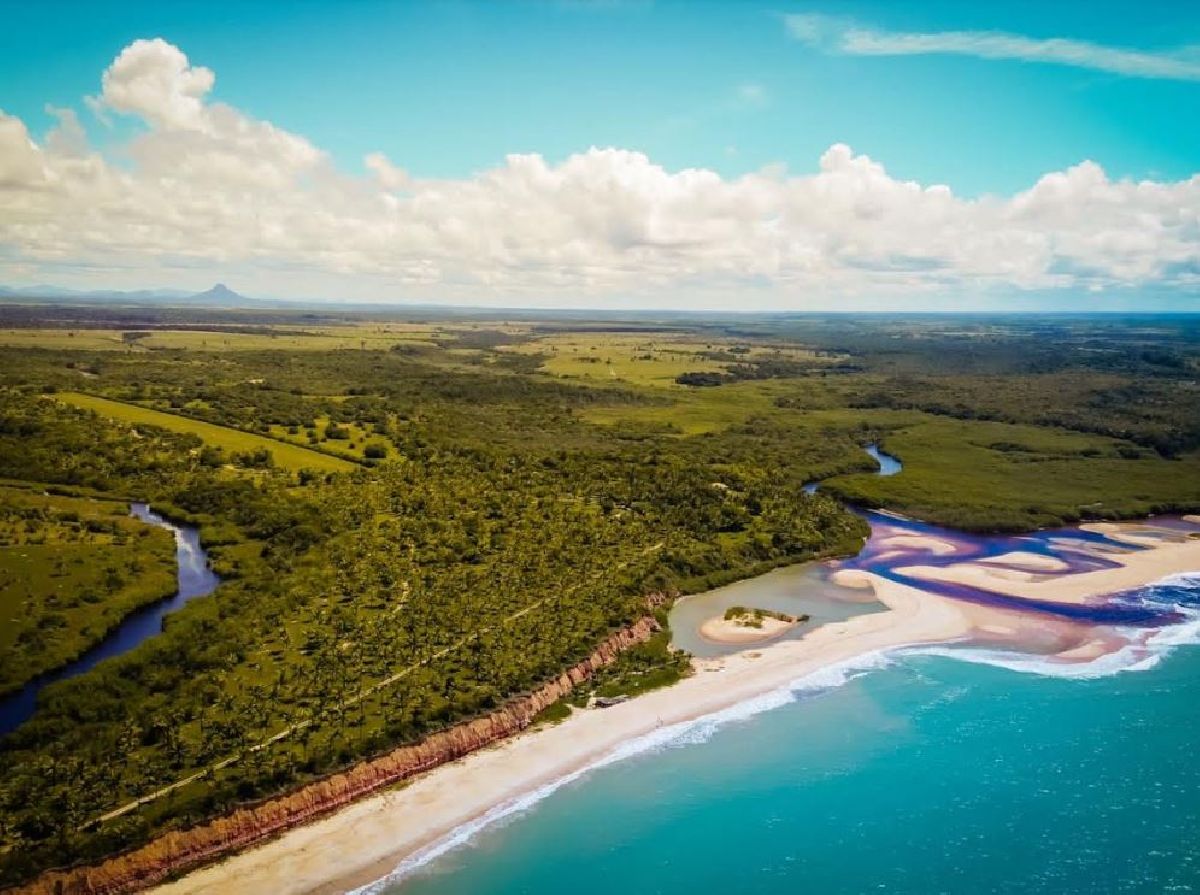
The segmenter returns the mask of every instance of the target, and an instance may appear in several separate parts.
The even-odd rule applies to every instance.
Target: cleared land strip
[[[257,752],[312,725],[314,719],[309,718],[286,727],[240,753],[233,755],[166,786],[131,801],[96,818],[85,826],[97,825],[119,817],[201,779],[207,774],[223,769],[235,763],[246,754]],[[406,667],[358,692],[341,703],[341,709],[349,708],[428,664],[461,648],[478,636],[515,621],[561,595],[555,594],[540,599],[493,624],[477,629],[419,662]],[[593,581],[601,576],[627,567],[634,560],[624,560],[615,569],[598,572],[587,581]],[[662,542],[642,550],[637,558],[645,557],[662,549]],[[565,591],[570,594],[584,585],[584,581]]]
[[[60,401],[132,424],[152,425],[173,431],[196,435],[207,443],[230,452],[250,452],[262,449],[270,451],[276,465],[290,470],[309,469],[332,472],[343,472],[356,468],[356,464],[346,460],[275,439],[136,405],[76,392],[60,392],[53,396]]]

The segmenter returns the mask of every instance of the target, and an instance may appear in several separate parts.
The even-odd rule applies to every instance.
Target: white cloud
[[[118,153],[120,165],[88,145],[74,114],[56,109],[59,125],[38,144],[19,119],[0,113],[0,271],[20,271],[30,280],[52,279],[64,272],[144,286],[240,271],[262,292],[490,302],[600,303],[640,295],[657,304],[704,305],[704,296],[755,296],[757,306],[794,307],[865,295],[952,293],[985,289],[1085,289],[1132,285],[1181,290],[1196,287],[1200,265],[1200,175],[1180,182],[1113,180],[1091,161],[1046,176],[1015,197],[959,198],[944,186],[897,180],[877,161],[837,144],[822,154],[816,174],[792,175],[774,167],[732,179],[704,169],[666,170],[638,151],[592,148],[553,164],[537,154],[511,155],[492,168],[462,179],[416,179],[379,152],[367,156],[365,177],[339,172],[325,153],[303,138],[208,98],[215,77],[163,41],[138,41],[125,50],[104,75],[101,103],[114,113],[135,116],[144,126]]]
[[[160,38],[149,40],[137,40],[124,49],[103,74],[101,99],[109,108],[122,113],[139,115],[155,126],[188,130],[200,130],[205,117],[204,98],[214,85],[216,75],[205,67],[191,67],[182,51]]]
[[[1135,77],[1192,81],[1200,80],[1200,63],[1193,54],[1140,51],[1113,47],[1067,38],[1035,38],[1011,33],[982,31],[896,32],[864,27],[847,20],[819,14],[792,14],[784,16],[785,25],[792,37],[807,44],[840,54],[866,56],[891,56],[941,54],[962,55],[993,60],[1014,60],[1058,64]]]

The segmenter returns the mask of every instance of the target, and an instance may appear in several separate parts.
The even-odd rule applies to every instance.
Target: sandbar
[[[699,633],[702,638],[719,644],[743,644],[756,643],[776,638],[800,624],[799,620],[788,621],[765,614],[759,621],[760,627],[747,626],[731,619],[717,616],[707,620],[699,627]]]

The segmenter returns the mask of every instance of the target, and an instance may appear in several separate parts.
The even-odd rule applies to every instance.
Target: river
[[[37,677],[19,690],[0,698],[0,734],[6,734],[31,717],[37,705],[38,695],[46,686],[86,672],[102,661],[127,653],[149,638],[162,632],[164,618],[191,600],[211,593],[219,582],[218,576],[209,568],[207,555],[201,546],[198,530],[194,527],[171,522],[152,510],[146,503],[131,503],[131,515],[145,522],[165,529],[173,534],[176,547],[177,573],[177,590],[171,597],[143,607],[129,614],[101,641],[72,662]]]

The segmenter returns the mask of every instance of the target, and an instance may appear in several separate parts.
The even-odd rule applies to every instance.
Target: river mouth
[[[169,521],[144,503],[133,502],[129,513],[144,522],[170,531],[175,539],[177,570],[177,590],[172,596],[136,610],[124,617],[108,635],[73,661],[32,679],[20,689],[0,698],[0,735],[8,734],[35,714],[39,693],[51,684],[85,673],[104,660],[123,655],[162,631],[165,617],[191,600],[211,593],[221,581],[209,566],[207,554],[201,546],[199,532],[195,527]]]
[[[805,562],[680,599],[673,606],[669,617],[673,646],[686,651],[699,658],[712,658],[745,651],[747,644],[719,643],[702,636],[700,629],[704,624],[734,606],[775,611],[798,617],[807,616],[807,620],[790,628],[779,635],[759,641],[756,645],[790,639],[799,639],[823,624],[845,621],[855,616],[884,610],[884,606],[873,598],[870,591],[838,584],[833,577],[835,567],[829,562]],[[900,460],[882,451],[876,443],[863,448],[879,465],[876,475],[889,476],[899,473],[903,467]],[[820,489],[820,481],[813,481],[804,486],[805,493],[814,494]]]

